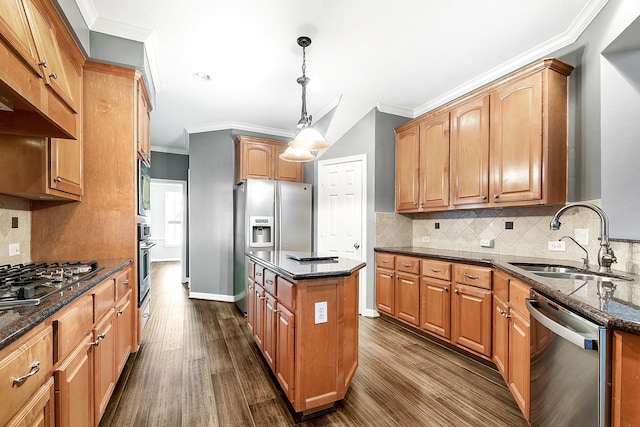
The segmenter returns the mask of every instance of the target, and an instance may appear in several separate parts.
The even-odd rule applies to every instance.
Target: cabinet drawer
[[[491,268],[467,265],[460,264],[456,264],[454,269],[455,271],[455,281],[458,283],[479,287],[487,289],[491,289],[491,280],[492,272]]]
[[[76,301],[59,316],[53,322],[54,344],[53,350],[55,363],[63,359],[74,349],[77,344],[92,328],[94,321],[93,301],[91,295],[85,295]]]
[[[131,285],[132,281],[131,274],[131,268],[126,268],[125,270],[120,272],[115,278],[116,296],[116,300],[118,300],[124,295],[132,288]]]
[[[383,268],[391,269],[395,269],[395,256],[387,253],[376,253],[376,266]]]
[[[530,291],[531,287],[524,283],[517,280],[511,280],[509,286],[509,305],[514,309],[518,311],[527,319],[529,318],[528,311],[526,307],[525,300],[530,297]]]
[[[265,268],[257,264],[255,266],[254,278],[254,282],[259,285],[264,286],[264,276]]]
[[[26,402],[51,374],[53,362],[52,351],[52,331],[50,326],[38,328],[13,345],[6,355],[0,361],[0,394],[2,401],[0,415],[0,425],[4,425],[8,418]],[[34,375],[26,376],[33,371]],[[18,384],[14,382],[20,380]]]
[[[451,263],[432,260],[421,260],[421,267],[422,275],[428,277],[444,280],[451,281]]]
[[[396,256],[396,270],[416,274],[420,274],[420,260],[417,258],[400,256]]]
[[[292,311],[295,311],[295,285],[282,277],[278,276],[277,279],[277,297],[279,302],[287,307]]]
[[[274,272],[265,269],[264,272],[264,286],[267,292],[271,293],[274,297],[277,293],[276,292],[276,275]]]
[[[96,322],[100,320],[113,306],[115,302],[115,279],[109,279],[96,287],[92,293],[93,294],[94,308],[94,317],[93,321]]]

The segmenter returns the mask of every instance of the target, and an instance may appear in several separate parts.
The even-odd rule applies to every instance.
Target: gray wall
[[[150,171],[151,178],[158,179],[163,179],[188,181],[189,160],[189,156],[185,155],[152,151],[152,161]]]
[[[189,189],[190,263],[190,292],[233,296],[233,207],[234,167],[234,143],[231,131],[216,131],[189,135],[190,154],[189,159],[190,176]]]
[[[366,252],[367,274],[367,295],[366,308],[373,308],[375,299],[374,283],[375,275],[375,255],[373,250],[375,237],[375,213],[379,211],[394,211],[395,201],[395,137],[394,128],[410,119],[379,112],[375,107],[357,123],[341,138],[332,145],[318,160],[326,160],[358,155],[366,155],[367,168],[366,175],[367,184],[366,233],[367,245]],[[317,185],[314,185],[314,205],[317,205]],[[314,184],[318,183],[317,168],[317,163],[315,168],[314,175]],[[318,210],[314,210],[315,218]]]

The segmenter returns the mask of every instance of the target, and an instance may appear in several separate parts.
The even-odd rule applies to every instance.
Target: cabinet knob
[[[415,202],[412,204],[415,206],[417,206],[417,203]]]
[[[481,196],[481,200],[486,200],[487,198],[487,196],[483,195]]]
[[[460,293],[458,289],[455,289],[454,292],[455,294],[459,294]]]
[[[57,75],[54,71],[54,73],[49,74],[49,77],[53,79],[57,79]]]
[[[359,249],[360,245],[358,243],[354,243],[354,247],[356,250]]]
[[[494,199],[498,199],[499,197],[499,195],[498,194],[494,194],[493,197]]]
[[[117,311],[117,315],[118,317],[122,315],[124,313],[124,309],[120,309],[122,310]]]
[[[449,290],[448,287],[444,287],[443,290],[448,293]]]
[[[54,178],[54,182],[57,182],[58,183],[62,181],[62,178],[58,176],[59,177]]]
[[[43,62],[39,62],[38,65],[44,67],[42,68],[47,68],[47,66],[48,66],[46,61],[41,61]]]

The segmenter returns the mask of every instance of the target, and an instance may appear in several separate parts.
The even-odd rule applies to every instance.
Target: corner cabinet
[[[284,161],[278,156],[286,150],[287,144],[283,142],[259,138],[244,136],[240,136],[235,139],[236,147],[236,183],[240,183],[248,179],[265,179],[298,182],[303,182],[303,170],[302,163]]]
[[[306,415],[329,408],[344,397],[357,368],[358,360],[358,273],[337,277],[319,277],[310,279],[292,280],[251,259],[247,259],[247,282],[248,304],[247,323],[254,340],[266,363],[295,411]],[[319,302],[326,304],[326,321],[315,319],[316,306]]]
[[[396,129],[396,212],[418,212],[457,209],[537,205],[557,205],[567,203],[567,79],[574,68],[556,59],[545,59],[515,72],[407,123]],[[448,153],[442,149],[448,145],[450,135],[450,148]]]

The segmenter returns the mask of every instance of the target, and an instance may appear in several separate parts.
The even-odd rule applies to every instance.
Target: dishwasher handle
[[[598,350],[598,339],[585,336],[573,330],[567,328],[542,314],[544,303],[535,299],[526,299],[525,302],[530,315],[537,321],[551,331],[575,345],[586,350]]]

